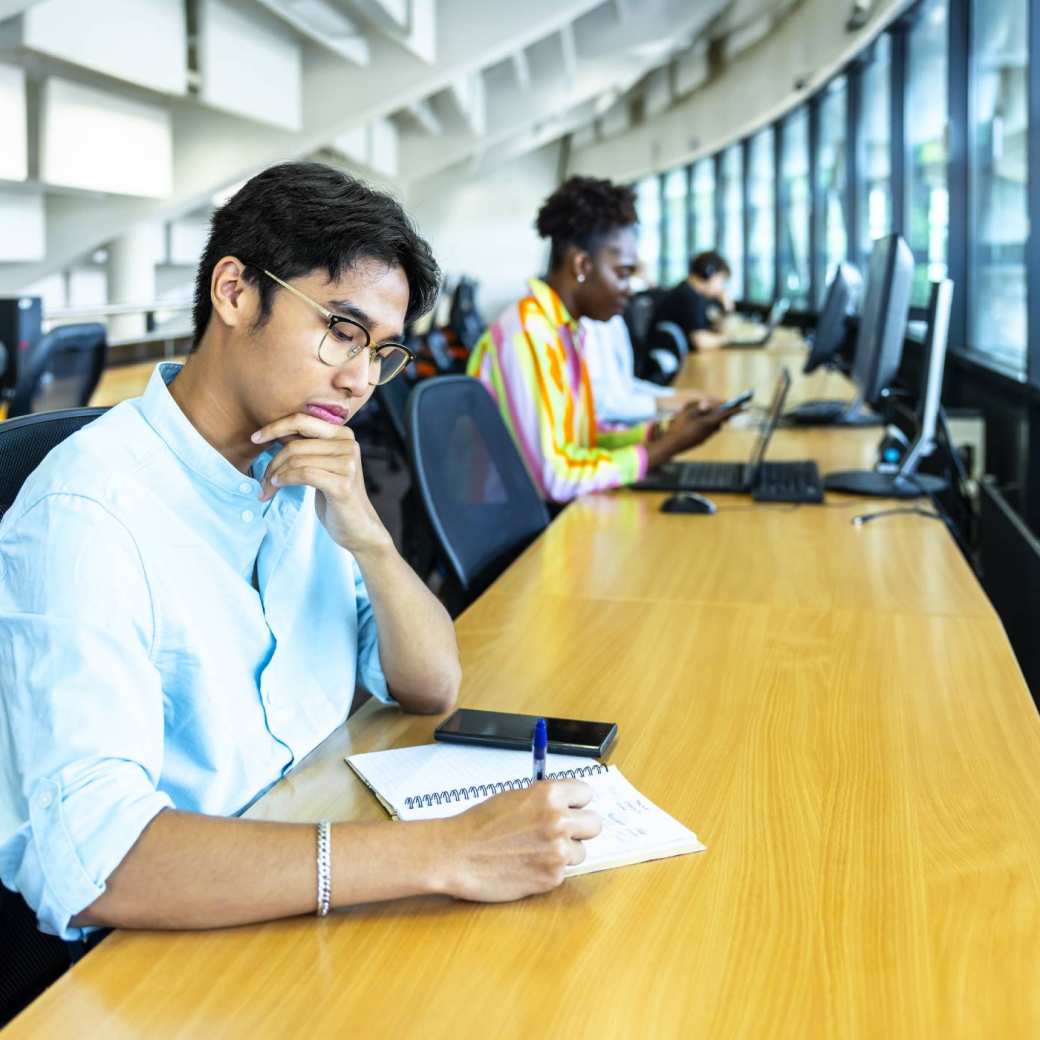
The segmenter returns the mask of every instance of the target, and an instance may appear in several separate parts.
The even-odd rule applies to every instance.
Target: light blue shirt
[[[217,815],[235,815],[346,720],[356,683],[392,703],[381,666],[371,605],[355,559],[332,541],[316,516],[313,488],[284,487],[269,504],[259,502],[259,483],[272,452],[257,459],[248,478],[205,441],[183,414],[167,389],[180,366],[158,365],[142,397],[122,403],[60,444],[30,477],[0,525],[0,878],[36,911],[41,929],[71,940],[85,935],[68,921],[102,894],[107,880],[152,818],[165,807]]]

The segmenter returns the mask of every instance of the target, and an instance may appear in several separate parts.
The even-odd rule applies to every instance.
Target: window
[[[747,296],[750,300],[762,303],[771,302],[774,293],[775,235],[775,185],[774,130],[770,127],[761,131],[752,138],[749,145],[748,198],[748,278]]]
[[[878,38],[862,72],[862,110],[857,142],[859,170],[859,250],[864,262],[869,258],[873,242],[889,233],[892,229],[891,182],[891,38],[887,33]]]
[[[713,159],[707,158],[696,162],[692,169],[691,189],[692,193],[691,206],[693,221],[691,252],[694,254],[715,249],[717,243],[715,209],[715,164]]]
[[[1027,0],[973,0],[971,22],[971,102],[969,240],[969,346],[992,355],[999,362],[1019,374],[1025,374],[1027,331],[1025,244],[1028,231],[1027,186],[1029,172],[1028,145],[1027,41],[1029,17]]]
[[[946,276],[949,200],[947,182],[947,127],[948,113],[947,90],[947,61],[948,37],[947,0],[924,0],[909,36],[909,58],[906,105],[906,123],[908,143],[907,192],[908,241],[916,262],[912,305],[925,306],[928,302],[929,282]]]
[[[809,306],[809,233],[810,211],[808,110],[804,106],[791,113],[782,124],[781,141],[780,222],[778,247],[781,282],[777,294],[788,298],[794,306],[805,307]]]
[[[640,259],[645,269],[647,281],[656,285],[660,280],[661,240],[661,215],[660,178],[655,175],[639,181],[636,186],[637,210],[640,222],[639,237],[639,247]]]
[[[743,169],[742,146],[738,143],[731,146],[723,153],[721,178],[723,224],[721,242],[723,255],[731,268],[730,293],[733,299],[743,298]]]
[[[819,99],[819,145],[817,154],[818,210],[816,272],[817,306],[821,305],[827,288],[838,266],[847,256],[846,185],[847,181],[847,83],[844,75],[832,80]]]
[[[669,172],[664,179],[665,228],[664,283],[670,285],[685,279],[688,268],[687,227],[688,170],[684,167]]]

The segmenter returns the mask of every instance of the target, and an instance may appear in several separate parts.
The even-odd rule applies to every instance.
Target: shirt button
[[[252,484],[248,481],[242,481],[239,486],[240,493],[247,494],[252,491]]]
[[[37,801],[38,806],[44,809],[49,808],[53,801],[53,797],[51,793],[47,791],[44,791],[38,796]]]
[[[247,523],[253,521],[254,517],[253,511],[249,510],[244,510],[241,514],[242,520]]]

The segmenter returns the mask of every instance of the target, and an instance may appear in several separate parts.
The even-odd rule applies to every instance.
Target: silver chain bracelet
[[[331,900],[331,855],[330,824],[327,819],[318,823],[317,828],[317,915],[324,918],[329,912]]]

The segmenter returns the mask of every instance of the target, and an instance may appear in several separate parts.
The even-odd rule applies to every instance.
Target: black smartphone
[[[434,739],[444,742],[470,744],[519,750],[531,750],[533,728],[538,716],[471,709],[458,709],[435,730]],[[546,717],[549,741],[548,750],[553,753],[593,757],[603,757],[617,736],[617,724],[610,723]]]
[[[722,412],[743,406],[751,401],[754,396],[754,391],[750,389],[724,402],[717,407],[717,412]]]

